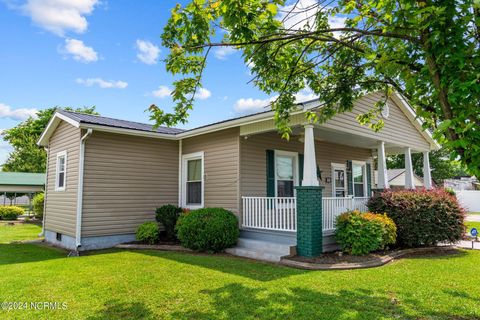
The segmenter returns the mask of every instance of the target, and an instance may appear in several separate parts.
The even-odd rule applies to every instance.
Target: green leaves
[[[174,125],[185,122],[193,105],[195,88],[201,87],[203,71],[208,61],[208,50],[214,44],[230,45],[241,51],[245,64],[252,65],[252,84],[267,94],[280,96],[272,105],[277,127],[283,137],[288,138],[291,131],[289,115],[296,108],[294,95],[306,87],[321,98],[324,106],[316,112],[307,114],[307,121],[326,121],[338,113],[351,110],[355,99],[368,92],[383,91],[388,96],[392,88],[405,96],[425,122],[424,128],[433,131],[435,137],[474,173],[480,175],[480,47],[480,0],[393,1],[342,0],[328,8],[319,3],[308,8],[295,9],[296,5],[284,6],[284,1],[250,0],[196,0],[183,7],[179,5],[175,7],[162,35],[162,44],[171,51],[166,60],[167,71],[182,78],[174,83],[174,113],[166,113],[158,106],[151,107],[151,118],[159,124]],[[377,132],[384,126],[379,102],[356,120]],[[332,17],[346,20],[344,31],[331,32],[328,22]],[[220,29],[224,35],[222,39],[216,35]]]

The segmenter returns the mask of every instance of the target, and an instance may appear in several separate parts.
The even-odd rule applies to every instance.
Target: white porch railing
[[[242,199],[243,208],[242,223],[242,227],[247,228],[267,230],[286,231],[296,232],[296,198],[292,197],[244,197]],[[349,210],[357,209],[361,211],[367,211],[366,203],[369,197],[323,197],[322,201],[323,213],[323,231],[333,231],[335,228],[335,221],[337,216]]]
[[[292,197],[242,197],[243,201],[243,216],[242,227],[267,230],[290,231],[296,231],[296,198]]]
[[[322,200],[323,210],[322,214],[323,218],[323,231],[331,231],[335,229],[335,223],[337,216],[347,211],[352,210],[368,211],[366,204],[368,200],[368,197],[323,197]]]

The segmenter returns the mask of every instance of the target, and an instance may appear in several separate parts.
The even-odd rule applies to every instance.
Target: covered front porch
[[[293,118],[293,130],[289,141],[281,140],[274,130],[273,122],[256,123],[241,128],[240,211],[241,227],[244,233],[250,236],[256,232],[266,235],[262,239],[268,239],[269,234],[277,241],[279,235],[287,237],[298,247],[299,239],[307,232],[307,238],[318,236],[323,239],[323,251],[326,243],[332,242],[337,216],[349,210],[367,211],[367,203],[375,189],[389,189],[386,162],[386,155],[404,153],[406,170],[405,189],[415,189],[411,153],[423,153],[424,161],[424,184],[427,189],[432,188],[429,159],[429,150],[433,148],[432,141],[428,140],[413,123],[416,119],[409,119],[393,100],[390,106],[390,118],[385,119],[385,128],[377,133],[366,127],[358,124],[355,117],[363,110],[355,110],[338,116],[324,124],[305,123],[303,114]],[[378,169],[378,183],[374,184],[373,171]],[[306,189],[309,193],[307,199],[301,195]],[[365,104],[374,102],[366,100]]]

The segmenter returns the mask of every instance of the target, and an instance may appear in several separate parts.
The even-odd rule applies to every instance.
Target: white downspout
[[[178,182],[178,206],[181,207],[182,207],[182,173],[182,156],[183,150],[182,139],[180,139],[179,142],[179,153],[178,158],[179,156],[178,163],[178,175],[179,179]]]
[[[83,206],[83,189],[84,167],[85,146],[85,142],[92,134],[94,129],[88,128],[86,134],[81,138],[80,145],[79,170],[78,179],[77,201],[76,232],[76,246],[77,252],[79,247],[81,247],[81,229]]]
[[[45,235],[45,229],[46,213],[47,193],[48,178],[49,166],[49,156],[50,156],[48,147],[43,148],[45,149],[47,156],[46,163],[46,167],[44,191],[44,198],[43,211],[42,226],[42,230],[40,234],[38,235],[41,237]]]

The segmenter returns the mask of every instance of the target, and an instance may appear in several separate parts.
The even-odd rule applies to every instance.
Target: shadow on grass
[[[437,260],[457,258],[461,258],[469,254],[465,251],[466,250],[451,248],[453,249],[427,252],[420,252],[406,255],[401,259],[420,259]]]
[[[216,254],[218,255],[191,253],[179,253],[152,251],[146,250],[144,251],[133,251],[136,253],[140,253],[174,261],[179,263],[188,264],[199,267],[206,268],[226,273],[241,276],[254,280],[264,282],[306,273],[307,271],[277,265],[239,258],[228,255]]]
[[[0,244],[0,265],[14,264],[23,263],[35,262],[62,258],[66,258],[66,252],[60,249],[48,247],[38,244]]]
[[[91,320],[98,320],[109,319],[113,320],[118,319],[157,319],[148,307],[144,303],[138,302],[129,302],[131,303],[120,302],[116,300],[110,300],[105,303],[103,309],[98,311],[86,319]]]
[[[271,319],[380,319],[388,318],[407,319],[418,319],[419,314],[409,314],[402,302],[393,297],[368,290],[344,290],[334,293],[320,292],[304,288],[298,288],[287,289],[280,292],[267,292],[262,289],[249,287],[237,283],[233,283],[217,289],[201,291],[211,303],[211,307],[208,311],[198,310],[194,307],[186,307],[171,314],[174,319],[242,319],[246,318]],[[434,310],[425,310],[417,303],[410,306],[410,310],[415,310],[420,313],[420,317],[424,316],[439,319],[468,319],[460,315],[445,313]]]

